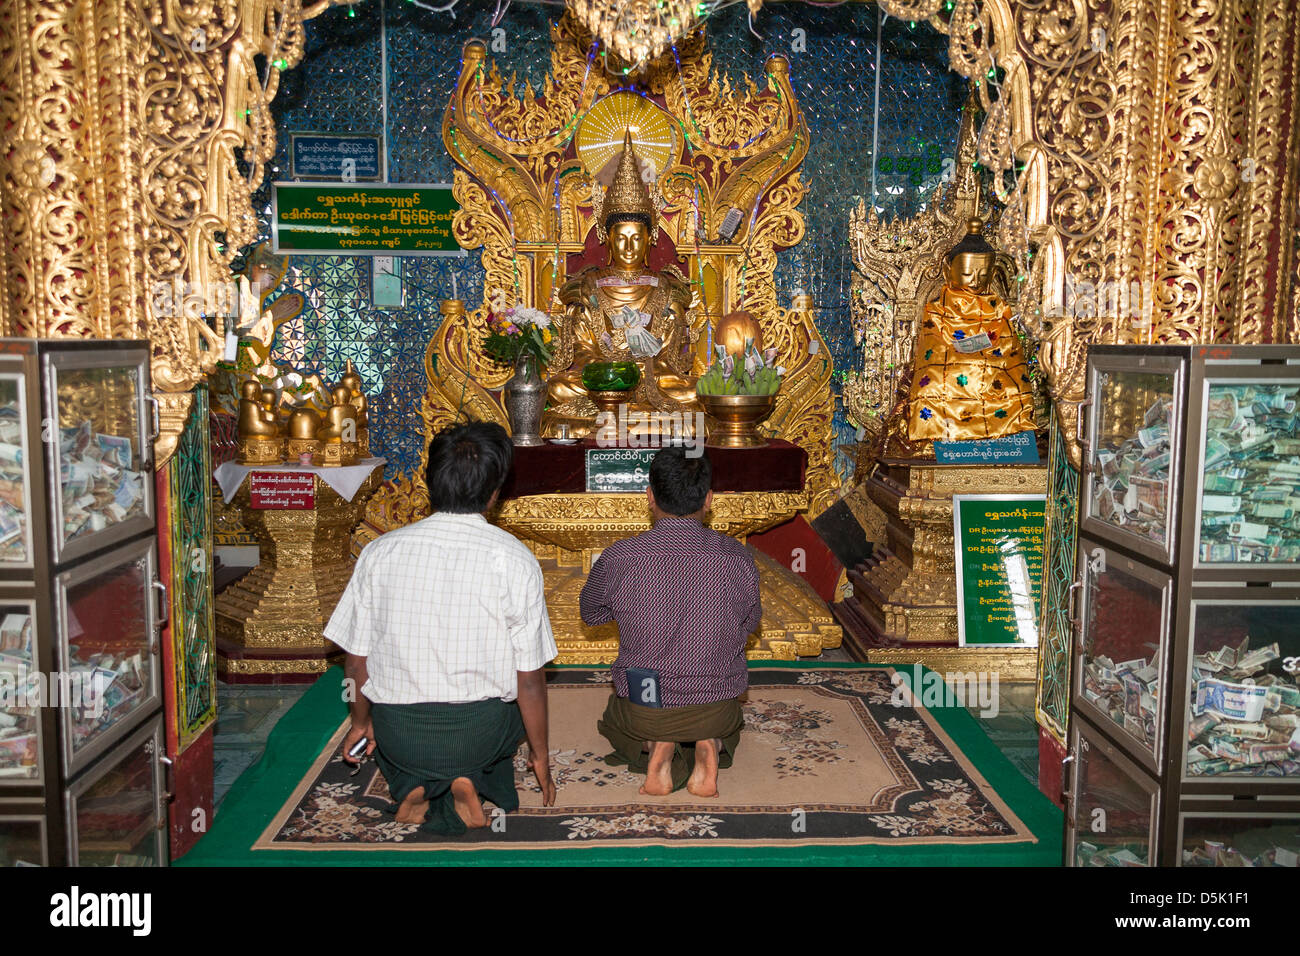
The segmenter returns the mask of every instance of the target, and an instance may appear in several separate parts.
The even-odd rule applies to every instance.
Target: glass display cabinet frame
[[[155,750],[154,788],[161,796],[167,758],[162,730],[163,682],[159,634],[168,606],[165,586],[159,581],[153,442],[157,434],[157,404],[150,393],[150,344],[142,341],[0,339],[0,545],[11,530],[15,508],[23,507],[28,544],[21,554],[0,548],[0,609],[19,606],[31,613],[31,666],[43,675],[45,685],[71,680],[72,668],[84,665],[70,660],[69,629],[62,603],[66,589],[79,583],[93,590],[96,577],[137,561],[142,569],[139,612],[113,643],[130,651],[113,654],[117,668],[139,650],[146,658],[126,663],[139,676],[148,668],[147,688],[133,679],[122,684],[127,696],[121,719],[76,754],[71,750],[73,710],[64,706],[42,706],[37,721],[37,777],[0,775],[0,829],[34,819],[42,820],[44,864],[58,866],[75,861],[73,799],[141,740],[150,739]],[[65,518],[64,493],[82,496],[74,507],[83,513],[101,512],[89,529],[65,541]],[[161,824],[156,861],[166,864],[167,812],[158,799],[152,805],[155,826]],[[0,616],[0,648],[13,643]],[[60,423],[60,400],[76,420]]]
[[[1164,691],[1169,687],[1174,581],[1166,571],[1152,567],[1123,554],[1113,548],[1079,535],[1080,580],[1070,588],[1070,620],[1076,627],[1072,673],[1072,704],[1095,725],[1127,738],[1125,742],[1133,745],[1124,748],[1129,757],[1146,769],[1148,773],[1158,776],[1165,756],[1166,729],[1169,721],[1169,695]],[[1153,637],[1157,647],[1156,676],[1156,709],[1154,745],[1149,748],[1117,723],[1088,698],[1084,691],[1093,636],[1090,632],[1096,609],[1096,599],[1101,575],[1123,575],[1158,592],[1160,629]],[[1118,666],[1124,662],[1112,660]]]
[[[55,619],[57,627],[57,657],[61,670],[72,671],[68,593],[74,588],[112,571],[138,561],[143,564],[144,578],[140,596],[147,626],[142,653],[146,654],[149,670],[148,685],[140,690],[140,699],[134,702],[130,714],[147,714],[162,707],[161,662],[159,636],[161,627],[166,621],[166,601],[158,601],[156,583],[160,589],[156,541],[151,538],[142,538],[120,548],[80,563],[58,575],[53,582]],[[61,721],[61,763],[68,776],[74,776],[109,749],[138,723],[138,719],[123,719],[114,722],[107,731],[81,748],[76,747],[73,737],[72,719]]]
[[[18,865],[18,861],[6,862],[6,830],[22,827],[34,827],[38,832],[38,842],[41,856],[39,861],[22,861],[26,863],[42,866],[50,866],[50,857],[46,818],[37,808],[36,812],[16,812],[6,807],[6,801],[0,797],[0,868]]]
[[[152,396],[148,395],[150,348],[128,347],[120,350],[121,361],[112,365],[114,369],[132,368],[135,372],[134,402],[121,402],[124,409],[134,409],[134,457],[131,470],[145,476],[141,489],[143,505],[142,514],[133,515],[82,538],[64,540],[65,514],[65,497],[59,482],[48,482],[52,554],[55,565],[61,565],[152,529],[156,524],[155,503],[152,485],[153,473],[153,441],[158,435]],[[45,414],[43,421],[53,427],[63,428],[63,398],[60,394],[60,383],[77,374],[107,370],[102,349],[93,348],[82,351],[44,350],[41,355],[44,388]],[[63,461],[62,442],[46,440],[50,476],[59,475]]]
[[[1189,441],[1196,448],[1196,460],[1200,467],[1188,474],[1195,482],[1195,495],[1190,497],[1188,504],[1193,507],[1188,524],[1191,563],[1204,580],[1213,576],[1236,580],[1273,580],[1277,571],[1300,570],[1300,560],[1288,557],[1270,561],[1210,560],[1202,558],[1201,545],[1206,529],[1207,513],[1204,506],[1207,496],[1206,483],[1211,478],[1207,465],[1207,441],[1212,439],[1210,402],[1216,389],[1227,391],[1249,387],[1274,387],[1280,391],[1288,384],[1300,393],[1300,356],[1292,362],[1263,365],[1251,362],[1234,362],[1215,363],[1204,368],[1195,378],[1189,401],[1197,408],[1196,429],[1189,429]],[[1300,474],[1293,481],[1294,490],[1300,490]],[[1247,484],[1252,478],[1248,472],[1238,484]],[[1277,462],[1274,467],[1290,468],[1289,463]],[[1300,443],[1300,436],[1293,433],[1288,439]],[[1252,416],[1248,427],[1257,427]],[[1295,453],[1287,452],[1288,458],[1300,453],[1300,448]],[[1254,514],[1242,514],[1243,518],[1252,519]],[[1220,497],[1241,497],[1232,494]],[[1299,507],[1293,513],[1300,515]]]
[[[1087,398],[1079,407],[1079,416],[1086,419],[1082,434],[1084,471],[1081,477],[1079,511],[1080,531],[1106,542],[1114,542],[1148,558],[1168,564],[1173,562],[1179,544],[1176,526],[1171,526],[1181,496],[1180,485],[1173,479],[1180,474],[1185,452],[1182,423],[1185,419],[1187,367],[1183,355],[1165,353],[1139,354],[1129,349],[1107,351],[1106,347],[1093,347],[1089,352],[1087,376]],[[1165,535],[1162,543],[1116,524],[1101,514],[1093,482],[1100,479],[1103,469],[1099,461],[1102,443],[1101,432],[1105,416],[1116,408],[1116,394],[1104,394],[1103,375],[1135,377],[1140,376],[1169,377],[1172,402],[1168,423],[1169,453]],[[1112,391],[1120,393],[1117,385]]]
[[[1080,790],[1087,784],[1086,767],[1089,760],[1095,761],[1094,753],[1111,765],[1142,794],[1146,796],[1148,817],[1147,834],[1147,865],[1154,865],[1159,844],[1159,826],[1164,806],[1163,794],[1156,782],[1139,768],[1126,754],[1084,721],[1072,722],[1070,733],[1070,752],[1073,763],[1071,781],[1066,797],[1065,817],[1064,866],[1077,866],[1078,842],[1086,842],[1101,845],[1108,843],[1109,813],[1099,819]]]
[[[1278,670],[1299,651],[1289,648],[1283,619],[1262,628],[1267,636],[1249,640],[1250,615],[1262,608],[1300,609],[1300,561],[1199,561],[1204,498],[1207,492],[1207,438],[1211,436],[1211,389],[1254,385],[1273,393],[1244,419],[1274,428],[1264,456],[1239,437],[1224,437],[1233,466],[1262,476],[1280,488],[1275,499],[1258,494],[1259,479],[1242,486],[1241,502],[1275,501],[1284,507],[1265,509],[1266,520],[1295,522],[1278,534],[1282,540],[1300,525],[1300,507],[1287,517],[1290,497],[1300,497],[1300,474],[1290,462],[1291,441],[1300,439],[1300,346],[1096,346],[1089,348],[1087,380],[1090,392],[1080,414],[1080,438],[1084,443],[1076,578],[1068,603],[1074,639],[1069,762],[1078,762],[1078,740],[1104,740],[1145,789],[1154,788],[1162,795],[1152,860],[1168,866],[1180,862],[1179,815],[1218,800],[1230,804],[1234,814],[1266,816],[1284,800],[1300,801],[1300,761],[1268,758],[1265,777],[1221,769],[1248,766],[1267,752],[1251,749],[1255,745],[1289,745],[1279,739],[1282,728],[1228,717],[1224,733],[1209,734],[1195,719],[1189,701],[1204,681],[1206,694],[1225,698],[1231,689],[1217,688],[1206,677],[1218,666],[1241,683],[1249,673],[1291,686],[1295,673]],[[1093,625],[1087,605],[1099,559],[1153,585],[1167,580],[1167,607],[1160,634],[1140,637],[1162,648],[1158,677],[1161,683],[1154,749],[1087,700],[1082,692],[1084,651],[1105,636],[1087,631]],[[1100,416],[1127,412],[1130,431],[1144,426],[1146,395],[1125,402],[1114,391],[1115,377],[1102,378],[1106,373],[1165,374],[1174,385],[1167,413],[1168,434],[1143,436],[1151,445],[1166,439],[1170,457],[1164,546],[1097,515],[1093,481],[1097,470],[1107,464],[1096,453]],[[1194,671],[1197,610],[1217,603],[1247,609],[1234,644]],[[1213,757],[1225,761],[1214,773],[1186,773],[1192,732],[1202,743],[1214,737]],[[1242,639],[1251,652],[1279,643],[1279,657],[1243,668],[1236,665]],[[1214,427],[1223,432],[1224,409],[1220,405]],[[1208,449],[1222,463],[1224,447]],[[1140,440],[1125,451],[1141,456]],[[1128,631],[1116,630],[1115,638],[1135,639]],[[1259,533],[1242,527],[1239,537]],[[1239,521],[1254,520],[1244,509]],[[1206,715],[1217,720],[1227,710]],[[1067,820],[1068,837],[1076,821]],[[1101,394],[1103,381],[1112,393]]]
[[[156,714],[149,722],[139,728],[110,754],[81,776],[64,792],[68,865],[83,866],[81,855],[83,849],[78,817],[79,802],[103,779],[142,750],[152,771],[151,793],[152,797],[153,820],[147,824],[153,835],[153,852],[160,865],[165,865],[168,859],[167,832],[167,803],[169,796],[166,790],[165,765],[157,758],[164,754],[165,736],[161,716]]]
[[[1230,821],[1234,823],[1255,823],[1262,826],[1272,821],[1285,820],[1300,833],[1300,800],[1263,798],[1259,806],[1246,810],[1242,810],[1241,801],[1225,800],[1206,800],[1186,801],[1177,816],[1170,841],[1176,851],[1177,859],[1172,865],[1189,866],[1183,857],[1189,835],[1188,830],[1190,824],[1202,821]]]
[[[1195,697],[1197,686],[1192,674],[1196,655],[1195,642],[1198,609],[1209,607],[1239,608],[1245,610],[1276,608],[1293,616],[1297,622],[1293,645],[1280,647],[1279,657],[1268,663],[1268,668],[1276,673],[1293,658],[1297,669],[1290,678],[1300,685],[1300,585],[1247,585],[1194,588],[1183,603],[1177,624],[1172,676],[1168,685],[1171,721],[1170,739],[1173,743],[1167,761],[1166,786],[1177,789],[1179,795],[1224,796],[1238,799],[1265,796],[1272,798],[1287,797],[1300,800],[1300,775],[1285,777],[1249,776],[1224,773],[1208,776],[1187,774],[1187,758],[1192,745],[1190,737],[1192,719],[1188,702]],[[1300,763],[1300,753],[1292,752],[1296,761]]]

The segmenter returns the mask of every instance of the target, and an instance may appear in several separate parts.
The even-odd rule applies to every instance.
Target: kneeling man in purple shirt
[[[612,666],[614,692],[597,727],[615,749],[606,761],[647,775],[641,794],[666,795],[684,786],[696,797],[716,797],[718,769],[730,767],[743,725],[740,698],[747,688],[746,640],[762,618],[758,574],[752,555],[742,543],[705,527],[702,520],[711,503],[711,467],[707,454],[689,458],[682,448],[663,448],[652,461],[647,495],[654,524],[651,530],[608,547],[594,564],[580,597],[581,619],[590,626],[616,620],[619,631],[619,655]]]

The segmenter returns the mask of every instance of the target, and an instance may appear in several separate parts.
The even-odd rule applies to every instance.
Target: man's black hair
[[[711,488],[712,471],[710,461],[706,453],[694,458],[687,457],[683,448],[672,447],[661,449],[652,460],[650,468],[650,484],[657,507],[668,514],[679,516],[690,515],[701,509]]]
[[[474,422],[466,424],[448,426],[435,435],[430,443],[426,479],[431,510],[435,512],[462,513],[482,513],[487,507],[493,493],[501,487],[510,469],[513,455],[513,445],[504,428],[496,423]]]
[[[621,212],[617,213],[612,213],[607,217],[605,225],[607,232],[616,224],[622,222],[638,222],[644,225],[649,233],[651,226],[651,222],[648,214],[637,212]]]

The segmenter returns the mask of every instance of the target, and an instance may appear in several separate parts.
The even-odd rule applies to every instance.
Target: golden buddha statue
[[[310,407],[302,406],[293,410],[288,418],[287,441],[287,453],[292,462],[304,454],[312,454],[318,451],[320,446],[318,435],[321,424],[320,416]]]
[[[238,436],[237,461],[242,464],[263,464],[278,463],[283,460],[284,442],[284,433],[273,410],[268,411],[264,404],[263,388],[257,380],[250,379],[242,383],[237,422]]]
[[[912,442],[947,441],[994,438],[1034,429],[1034,404],[1026,357],[1011,324],[1011,310],[997,294],[986,294],[997,252],[981,236],[982,220],[971,218],[966,236],[949,252],[944,272],[946,281],[937,297],[926,304],[914,345],[913,366],[906,411],[907,439]]]
[[[352,404],[350,390],[345,386],[340,384],[331,391],[332,403],[316,435],[320,445],[321,465],[336,466],[355,463],[358,458],[356,410]]]
[[[285,425],[280,419],[276,409],[277,403],[277,395],[273,388],[263,386],[260,391],[260,400],[264,421],[274,426],[277,437],[285,437]]]
[[[356,412],[357,443],[362,457],[370,457],[368,437],[368,404],[366,396],[362,388],[362,380],[349,358],[344,373],[340,380],[340,385],[347,388],[350,396],[349,400]]]
[[[655,272],[647,266],[647,255],[658,234],[657,212],[644,180],[628,132],[614,177],[596,211],[598,237],[608,251],[608,265],[584,269],[564,283],[558,295],[566,310],[559,355],[572,355],[571,365],[550,375],[548,386],[552,414],[560,418],[593,419],[596,409],[582,383],[582,370],[589,362],[636,362],[642,379],[627,403],[639,411],[698,409],[693,372],[692,334],[686,317],[691,300],[690,286],[675,268]]]

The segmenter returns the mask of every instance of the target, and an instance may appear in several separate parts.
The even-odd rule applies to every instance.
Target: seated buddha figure
[[[966,236],[949,252],[944,273],[947,280],[936,298],[926,304],[915,341],[906,419],[907,435],[910,442],[953,441],[994,438],[1035,429],[1033,393],[1024,351],[1012,327],[1010,309],[1000,297],[986,292],[996,258],[995,250],[981,237],[982,220],[971,218]]]
[[[586,268],[567,280],[559,293],[566,312],[560,335],[572,345],[572,362],[567,368],[553,370],[548,385],[553,414],[566,418],[594,418],[595,409],[582,382],[582,369],[590,362],[634,361],[640,367],[641,381],[627,403],[639,411],[671,411],[697,408],[691,335],[686,315],[691,299],[689,285],[676,271],[657,271],[647,267],[647,254],[658,233],[655,207],[642,177],[629,135],[625,135],[623,150],[614,178],[597,212],[597,235],[608,250],[608,265]],[[556,353],[567,353],[563,345]]]

